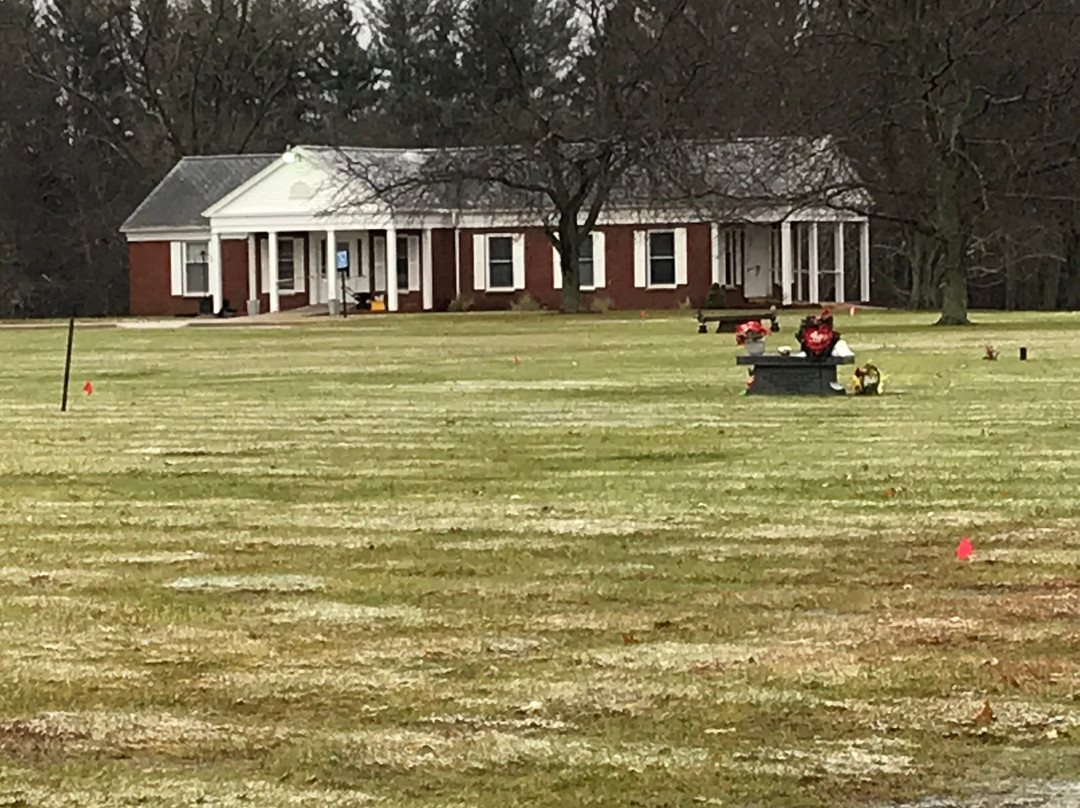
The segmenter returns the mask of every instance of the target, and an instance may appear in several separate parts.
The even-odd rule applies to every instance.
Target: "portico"
[[[413,310],[430,310],[433,306],[432,229],[453,227],[450,215],[428,212],[417,214],[392,210],[381,202],[342,202],[346,191],[323,156],[293,148],[201,213],[210,223],[208,278],[215,311],[220,311],[225,299],[221,270],[221,241],[242,238],[248,242],[247,313],[275,312],[298,305],[326,304],[331,314],[337,314],[354,294],[380,299],[388,312],[400,311],[403,297],[416,295]]]

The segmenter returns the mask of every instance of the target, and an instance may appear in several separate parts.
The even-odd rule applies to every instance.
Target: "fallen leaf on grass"
[[[982,708],[973,716],[972,723],[976,726],[986,726],[996,719],[988,701],[984,701]]]

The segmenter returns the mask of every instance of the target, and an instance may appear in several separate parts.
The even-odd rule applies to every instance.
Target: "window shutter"
[[[647,262],[648,258],[647,249],[647,231],[635,231],[634,236],[634,285],[638,288],[643,288],[647,287]]]
[[[688,281],[687,276],[687,228],[676,228],[674,232],[675,238],[675,279],[676,285],[686,285]]]
[[[514,234],[512,241],[513,254],[513,271],[514,289],[525,290],[525,235],[522,233]]]
[[[360,234],[357,244],[357,248],[359,251],[359,262],[353,261],[354,265],[359,267],[359,273],[361,277],[370,277],[370,234],[366,231]]]
[[[487,286],[487,236],[478,234],[473,236],[473,269],[474,273],[473,284],[473,289],[478,292],[486,290]]]
[[[419,236],[407,236],[408,254],[408,291],[416,291],[420,290],[420,240]]]
[[[711,284],[719,284],[721,280],[721,232],[718,224],[714,222],[710,226],[711,248],[710,252],[711,260]]]
[[[260,289],[269,291],[270,287],[270,281],[268,240],[260,240]]]
[[[386,266],[386,238],[382,236],[374,236],[373,241],[373,291],[385,291],[387,287]]]
[[[556,289],[562,289],[562,268],[561,257],[556,247],[552,244],[553,287]]]
[[[599,289],[603,288],[606,284],[606,237],[604,232],[600,231],[593,231],[592,236],[594,288]]]
[[[305,292],[306,264],[303,238],[293,238],[294,249],[294,293],[301,293]]]
[[[171,294],[178,297],[183,295],[184,291],[184,281],[183,277],[185,260],[183,242],[174,241],[170,243],[170,262]]]

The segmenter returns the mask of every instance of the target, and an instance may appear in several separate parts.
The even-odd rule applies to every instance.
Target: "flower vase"
[[[748,340],[745,344],[746,354],[749,355],[759,356],[765,353],[765,340]]]

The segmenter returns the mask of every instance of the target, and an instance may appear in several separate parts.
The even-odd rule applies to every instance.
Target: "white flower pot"
[[[755,341],[748,341],[745,343],[746,355],[763,355],[765,352],[765,340],[757,340]]]

